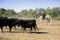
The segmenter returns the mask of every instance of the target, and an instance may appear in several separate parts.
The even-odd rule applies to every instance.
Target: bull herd
[[[17,24],[17,26],[22,28],[24,33],[25,30],[26,32],[26,28],[30,28],[30,33],[32,31],[32,27],[36,32],[36,29],[39,30],[36,24],[36,20],[35,19],[31,20],[27,20],[15,18],[11,18],[5,17],[0,17],[0,27],[2,32],[3,32],[3,28],[4,26],[7,27],[8,25],[9,29],[9,31],[10,33],[13,26],[14,28]]]

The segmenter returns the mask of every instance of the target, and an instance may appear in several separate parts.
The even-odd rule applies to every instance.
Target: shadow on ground
[[[50,34],[47,32],[32,32],[30,33],[41,34]]]
[[[21,29],[18,29],[18,30],[13,30],[11,32],[9,32],[9,30],[6,30],[2,32],[0,31],[0,33],[23,33],[23,31],[21,31]],[[36,32],[33,31],[33,32],[30,32],[30,31],[29,32],[24,32],[24,33],[31,33],[31,34],[48,34],[49,32],[40,32],[40,31]],[[46,28],[39,28],[40,30],[46,30]],[[20,30],[18,31],[18,30]]]
[[[49,34],[49,32],[23,32],[25,33],[36,34]],[[16,31],[8,32],[10,31],[4,31],[3,33],[24,33],[22,32]],[[0,32],[1,33],[3,32]]]

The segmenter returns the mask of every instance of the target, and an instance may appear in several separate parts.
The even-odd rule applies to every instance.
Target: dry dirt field
[[[37,29],[37,32],[34,32],[34,31],[31,33],[25,33],[27,32],[23,33],[21,32],[20,27],[17,27],[17,28],[16,32],[13,27],[12,32],[13,33],[9,33],[9,30],[5,28],[4,27],[4,32],[3,34],[0,29],[0,33],[0,40],[60,40],[60,21],[54,21],[50,22],[53,24],[46,25],[46,21],[43,21],[41,24],[39,20],[37,20],[37,25],[39,29],[39,32]],[[28,30],[30,29],[26,29]],[[6,32],[6,30],[7,30],[7,31]],[[28,32],[29,32],[30,31],[28,31]]]

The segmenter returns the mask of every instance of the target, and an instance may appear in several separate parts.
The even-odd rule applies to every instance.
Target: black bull
[[[11,33],[11,30],[13,26],[14,28],[16,24],[17,25],[19,23],[17,19],[13,18],[9,19],[6,17],[0,17],[0,27],[3,33],[3,28],[4,26],[8,26]]]
[[[26,31],[26,28],[30,28],[31,29],[30,31],[31,33],[32,29],[33,27],[36,32],[36,29],[39,30],[37,27],[36,22],[36,20],[22,20],[21,19],[20,24],[24,31],[22,32]]]
[[[3,33],[3,26],[7,26],[8,22],[8,21],[7,17],[0,17],[0,27]]]
[[[30,28],[31,30],[30,31],[31,33],[33,27],[36,31],[36,27],[38,29],[36,25],[36,20],[23,20],[13,19],[15,18],[8,19],[7,17],[4,17],[0,18],[0,27],[3,33],[3,28],[4,26],[8,26],[10,31],[10,33],[13,26],[15,27],[15,25],[21,26],[25,31],[27,29],[25,28]]]

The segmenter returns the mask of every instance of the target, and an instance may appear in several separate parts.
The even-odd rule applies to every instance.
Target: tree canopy
[[[42,12],[43,11],[47,14],[51,15],[53,18],[60,18],[60,7],[56,7],[50,8],[49,7],[45,9],[41,8],[32,9],[26,10],[28,9],[22,10],[20,10],[22,11],[17,13],[12,9],[8,9],[0,8],[0,16],[13,17],[26,18],[38,18]],[[37,12],[39,11],[39,14],[37,16]]]

